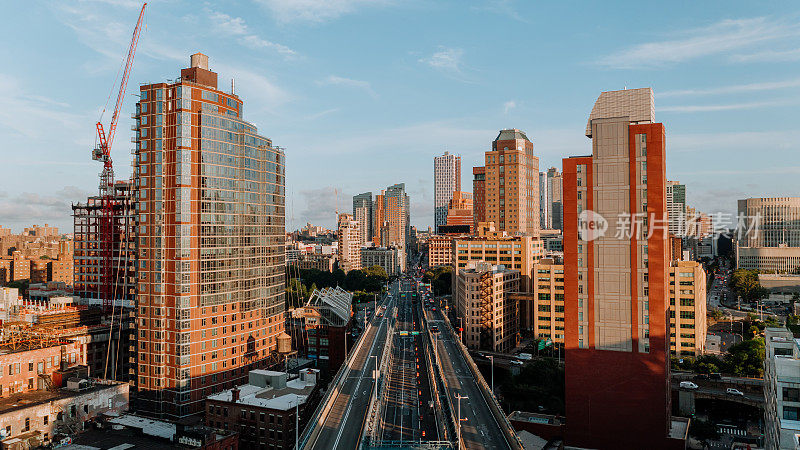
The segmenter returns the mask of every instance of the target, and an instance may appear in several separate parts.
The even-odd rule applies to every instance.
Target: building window
[[[800,407],[790,406],[783,406],[783,419],[790,420],[796,420],[794,421],[800,420]]]
[[[785,401],[800,402],[800,389],[796,388],[783,387],[783,394],[782,399]]]

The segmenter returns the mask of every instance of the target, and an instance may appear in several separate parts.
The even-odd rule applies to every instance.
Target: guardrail
[[[383,352],[381,356],[380,370],[378,372],[380,379],[375,381],[378,385],[376,390],[377,394],[371,398],[368,417],[366,423],[368,424],[362,432],[362,447],[367,441],[367,437],[371,445],[373,445],[380,440],[376,438],[376,434],[379,430],[379,423],[380,415],[383,403],[382,398],[386,393],[385,385],[387,378],[388,371],[387,369],[393,356],[391,350],[393,343],[394,328],[396,319],[387,317],[386,320],[390,322],[387,328],[387,337]]]
[[[432,340],[427,321],[427,316],[423,308],[420,313],[421,328],[425,328],[423,342],[426,347],[425,357],[428,373],[431,380],[431,397],[435,399],[436,408],[435,413],[438,419],[439,428],[442,433],[442,437],[449,442],[451,436],[456,437],[455,426],[452,420],[453,414],[451,403],[448,398],[444,384],[445,380],[441,367],[441,363],[436,359],[438,353]],[[442,414],[444,402],[451,411],[451,415],[446,417]],[[441,384],[442,392],[440,390],[440,383]]]
[[[339,393],[339,387],[342,381],[351,370],[350,366],[365,341],[365,337],[374,326],[371,322],[367,327],[359,338],[356,345],[347,356],[345,360],[329,385],[334,387],[328,389],[325,396],[315,410],[314,414],[310,417],[317,417],[316,422],[309,421],[299,440],[298,446],[295,450],[304,448],[314,431],[323,425]],[[379,331],[380,323],[376,335]]]
[[[523,450],[523,445],[509,421],[507,417],[503,412],[496,398],[469,354],[468,350],[464,344],[458,338],[458,345],[463,357],[469,366],[474,378],[478,381],[478,385],[485,401],[489,407],[504,435],[507,443],[512,450]],[[446,314],[442,314],[451,333],[456,336],[455,330],[449,320]]]

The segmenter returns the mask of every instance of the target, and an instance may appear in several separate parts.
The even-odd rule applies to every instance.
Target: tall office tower
[[[547,172],[539,172],[539,200],[540,222],[540,229],[550,229],[552,223],[551,212],[550,192],[548,188],[549,184],[547,180]]]
[[[435,232],[438,232],[438,227],[442,225],[446,225],[447,217],[448,205],[453,196],[453,192],[461,190],[461,157],[449,154],[446,150],[443,155],[434,157],[434,216]]]
[[[78,203],[72,205],[74,221],[73,279],[67,284],[73,284],[74,294],[86,299],[96,299],[96,303],[102,305],[104,300],[114,300],[113,305],[126,304],[133,305],[136,299],[136,271],[137,266],[136,243],[136,197],[132,182],[116,181],[112,193],[114,202],[112,247],[113,251],[110,291],[105,293],[107,284],[103,283],[101,265],[103,259],[96,257],[102,245],[100,241],[100,229],[103,213],[102,196],[90,196],[84,204]]]
[[[189,68],[182,69],[178,80],[142,85],[136,109],[136,161],[135,176],[139,199],[138,234],[139,281],[137,302],[138,346],[137,409],[169,420],[180,420],[202,412],[205,396],[247,382],[248,370],[271,365],[278,361],[277,338],[284,328],[285,154],[242,117],[242,98],[217,88],[217,74],[208,69],[208,57],[199,53],[191,56]]]
[[[563,198],[562,175],[554,166],[547,170],[548,198],[548,202],[550,211],[550,215],[548,225],[550,229],[556,229],[563,230]]]
[[[385,191],[383,189],[380,194],[376,194],[373,204],[373,208],[372,213],[373,217],[372,230],[372,235],[371,239],[374,244],[377,245],[381,244],[382,231],[384,226],[385,204]]]
[[[680,238],[686,236],[686,195],[685,186],[676,181],[667,181],[666,191],[667,207],[669,218],[669,233]]]
[[[564,158],[564,228],[566,356],[566,445],[591,448],[664,448],[675,443],[670,440],[669,345],[667,329],[669,251],[667,236],[665,161],[665,132],[663,124],[654,122],[653,90],[646,88],[602,93],[594,105],[587,124],[586,135],[592,139],[592,156]],[[629,226],[638,222],[644,213],[648,218],[642,226]],[[617,233],[620,228],[631,233]]]
[[[361,243],[362,234],[360,228],[360,223],[354,219],[352,215],[348,214],[340,214],[338,218],[338,231],[337,233],[338,245],[337,249],[339,262],[339,268],[346,273],[352,270],[357,270],[361,269],[361,253],[362,241]]]
[[[539,229],[538,158],[533,155],[533,144],[522,131],[515,129],[501,130],[492,144],[492,150],[485,153],[486,171],[486,220],[495,223],[498,230],[521,234],[538,235]]]
[[[800,216],[800,197],[778,197],[774,198],[751,198],[738,200],[738,211],[742,227],[737,232],[737,240],[736,251],[738,268],[783,273],[795,273],[800,267]],[[714,228],[709,219],[705,225],[700,218],[698,227],[700,232]]]
[[[353,196],[353,215],[355,220],[359,222],[361,235],[361,243],[363,244],[372,240],[373,236],[373,211],[372,192],[367,192]]]
[[[478,229],[478,224],[482,222],[486,222],[486,202],[485,179],[485,167],[482,166],[478,167],[473,167],[473,232]]]

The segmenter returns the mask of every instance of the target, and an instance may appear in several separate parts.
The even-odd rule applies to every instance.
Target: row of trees
[[[745,340],[730,347],[726,353],[721,357],[714,355],[702,355],[695,358],[684,358],[680,360],[672,356],[672,367],[682,370],[686,370],[704,374],[715,373],[722,373],[735,376],[759,378],[763,376],[763,361],[765,353],[765,344],[764,339],[761,335],[765,327],[774,327],[780,325],[774,318],[769,317],[764,321],[758,321],[754,315],[750,314],[743,325],[745,331],[742,336]]]
[[[287,270],[287,281],[286,290],[288,299],[293,306],[299,301],[301,303],[309,299],[314,290],[329,287],[340,286],[344,289],[354,293],[354,302],[371,300],[374,293],[381,293],[385,284],[389,278],[384,268],[378,265],[367,268],[349,271],[346,275],[341,269],[337,269],[332,272],[323,271],[316,269],[299,269],[290,266]]]

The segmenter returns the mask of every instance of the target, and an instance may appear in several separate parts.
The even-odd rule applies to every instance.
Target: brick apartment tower
[[[485,180],[485,175],[486,171],[484,166],[473,167],[473,226],[472,228],[473,232],[477,231],[479,223],[486,222],[486,203]]]
[[[137,308],[138,352],[135,407],[140,411],[170,420],[180,420],[202,412],[205,396],[247,382],[249,369],[267,367],[278,360],[276,337],[284,330],[285,206],[284,152],[242,118],[242,98],[217,88],[217,74],[208,69],[208,57],[200,53],[192,55],[190,68],[182,69],[179,80],[142,85],[136,109],[137,138],[135,175],[140,204],[138,254],[139,268]]]
[[[498,231],[506,231],[510,234],[525,234],[538,236],[540,223],[539,216],[539,159],[533,155],[533,144],[522,131],[515,129],[501,130],[492,144],[492,150],[485,153],[485,209],[486,221],[494,222]]]
[[[646,88],[601,93],[587,123],[586,135],[592,139],[592,156],[563,159],[566,358],[566,445],[593,448],[674,448],[675,441],[668,438],[670,415],[667,321],[667,276],[669,265],[669,249],[666,224],[665,133],[663,124],[654,122],[653,90]],[[648,240],[646,226],[629,237],[616,237],[618,216],[647,213],[654,231]],[[594,239],[580,230],[593,211],[608,220],[607,233]]]

